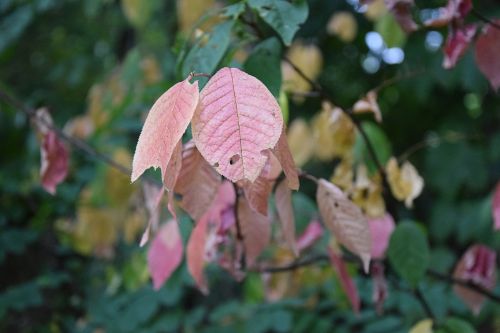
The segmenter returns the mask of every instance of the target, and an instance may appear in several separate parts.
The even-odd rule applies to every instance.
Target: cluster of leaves
[[[6,277],[8,289],[1,294],[2,314],[21,313],[33,321],[26,309],[40,309],[44,293],[72,288],[69,312],[63,300],[53,305],[66,319],[54,317],[50,325],[84,330],[131,331],[221,330],[274,331],[329,331],[332,324],[340,331],[415,331],[474,332],[463,318],[492,331],[498,308],[477,293],[461,285],[440,284],[427,274],[430,270],[495,291],[495,250],[498,246],[498,233],[491,233],[491,220],[498,230],[500,190],[492,191],[498,178],[498,135],[495,131],[497,99],[486,87],[464,51],[477,30],[476,61],[494,88],[498,89],[497,31],[491,24],[467,33],[471,2],[454,0],[418,25],[413,18],[418,14],[410,1],[372,1],[367,8],[317,2],[250,0],[219,6],[213,1],[178,2],[179,34],[173,52],[165,51],[161,10],[160,1],[122,1],[118,8],[97,0],[72,10],[114,19],[127,30],[122,35],[130,39],[129,25],[139,41],[120,64],[106,69],[111,74],[90,81],[87,112],[70,119],[53,111],[55,119],[67,121],[63,134],[84,140],[108,154],[120,166],[132,166],[133,181],[150,166],[161,167],[160,175],[147,171],[143,186],[132,185],[119,169],[90,167],[73,153],[70,160],[51,119],[42,111],[32,118],[40,134],[42,185],[51,193],[60,182],[55,202],[41,193],[31,194],[31,182],[19,197],[34,198],[34,211],[9,215],[1,224],[8,229],[1,249],[11,257],[5,267],[13,267],[16,256],[27,256],[48,242],[29,229],[20,231],[15,221],[27,221],[58,246],[58,255],[71,256],[49,276],[54,266],[47,265],[36,279],[32,272],[18,280]],[[357,62],[363,49],[361,34],[372,27],[356,10],[372,21],[388,47],[396,37],[398,46],[404,45],[409,68],[428,60],[434,74],[385,88],[373,88],[384,76],[366,74]],[[444,66],[457,65],[454,72],[442,72],[434,53],[422,55],[424,29],[449,26]],[[57,9],[55,4],[5,5],[8,17],[20,11],[49,11]],[[167,88],[148,114],[132,161],[130,152],[141,126],[141,113]],[[409,163],[405,150],[429,131],[422,151]],[[141,244],[147,244],[150,233],[155,233],[146,253],[137,251],[138,237],[144,228]],[[14,43],[30,25],[28,20],[5,44]],[[232,279],[219,270],[203,272],[212,261],[229,272]],[[31,102],[39,104],[29,85],[14,90],[31,96]],[[9,191],[19,184],[3,176],[1,185]],[[37,182],[34,160],[25,179]],[[34,157],[37,145],[21,140]],[[193,285],[203,292],[213,291],[205,298],[191,291]],[[378,166],[363,136],[373,143]],[[149,286],[147,265],[150,271],[156,293]],[[51,105],[56,93],[40,100]],[[386,67],[383,73],[395,76],[394,68]],[[54,205],[66,197],[65,209]],[[469,135],[482,131],[486,134],[478,139]],[[7,319],[3,327],[19,327]],[[1,56],[12,58],[12,47]],[[475,319],[466,310],[464,303],[477,315]],[[444,95],[441,101],[432,100],[437,93]],[[187,263],[181,261],[185,243]],[[167,204],[163,204],[164,187],[167,191]],[[301,175],[301,193],[290,191],[298,188]],[[196,73],[212,75],[209,81]],[[2,80],[13,82],[8,73]]]

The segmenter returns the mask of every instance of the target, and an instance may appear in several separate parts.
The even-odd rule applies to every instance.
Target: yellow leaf
[[[424,181],[415,168],[409,161],[405,161],[400,168],[396,159],[393,156],[388,162],[386,168],[387,178],[392,192],[395,198],[401,201],[404,201],[406,206],[410,209],[413,205],[413,200],[420,195],[423,189]]]
[[[112,206],[122,206],[126,204],[135,190],[135,186],[130,183],[129,176],[124,174],[116,169],[110,167],[106,169],[105,180],[105,185],[104,189]],[[113,160],[122,165],[130,167],[132,163],[132,156],[125,148],[118,148],[112,155]]]
[[[365,17],[372,21],[376,21],[387,13],[387,9],[385,5],[384,0],[375,0],[369,4],[365,13]]]
[[[415,324],[410,330],[409,333],[433,333],[432,327],[433,323],[434,322],[430,319],[424,319]]]
[[[323,64],[323,60],[321,52],[318,47],[313,44],[307,45],[300,41],[295,41],[287,52],[288,59],[302,71],[306,76],[312,80],[315,80],[318,76],[322,69]],[[287,62],[282,62],[283,84],[283,88],[289,92],[306,92],[312,89],[309,83],[302,78]]]
[[[349,12],[345,11],[341,11],[336,13],[331,16],[327,25],[327,31],[329,35],[335,35],[339,37],[342,41],[347,42],[352,42],[356,38],[357,32],[357,23],[353,15]]]
[[[122,221],[124,222],[122,227],[123,231],[123,237],[126,243],[130,244],[136,241],[138,234],[141,233],[146,225],[146,219],[145,215],[138,212],[134,212],[127,215],[126,219]]]
[[[347,158],[342,159],[340,163],[336,167],[330,181],[339,187],[343,190],[348,192],[352,189],[353,185],[354,174],[353,167],[353,160],[352,156],[345,157]]]
[[[352,153],[352,148],[355,141],[355,128],[352,122],[343,112],[340,108],[334,107],[326,102],[323,105],[323,110],[312,119],[313,136],[315,141],[315,156],[321,160],[327,161],[337,157],[341,158]]]
[[[377,95],[375,91],[369,91],[366,96],[355,103],[353,107],[353,113],[373,113],[376,121],[380,123],[382,122],[382,116],[381,111],[377,102]]]
[[[289,126],[287,135],[288,143],[291,152],[294,160],[297,167],[301,167],[308,162],[314,152],[314,141],[311,129],[305,120],[300,118],[296,118]]]

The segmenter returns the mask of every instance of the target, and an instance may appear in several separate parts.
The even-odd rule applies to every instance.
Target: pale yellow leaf
[[[349,12],[347,11],[335,12],[332,16],[331,16],[327,25],[327,31],[329,35],[335,35],[339,37],[342,41],[347,42],[352,42],[356,38],[357,32],[357,23],[355,17]]]

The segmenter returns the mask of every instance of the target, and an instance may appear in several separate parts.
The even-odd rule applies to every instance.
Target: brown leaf
[[[276,208],[278,213],[281,224],[282,232],[285,240],[288,246],[297,258],[299,256],[299,252],[295,242],[295,220],[292,203],[292,192],[282,180],[276,188],[275,195]]]
[[[68,171],[68,163],[69,155],[67,150],[55,132],[50,129],[43,137],[43,141],[41,147],[41,169],[40,167],[41,181],[42,185],[46,191],[53,195],[56,193],[56,186],[66,178]]]
[[[382,122],[382,116],[381,111],[377,102],[377,93],[373,90],[368,92],[366,96],[355,103],[353,107],[353,113],[373,113],[376,121],[380,123]]]
[[[286,176],[288,183],[289,188],[294,190],[298,190],[300,185],[298,177],[298,173],[292,155],[288,146],[286,135],[286,130],[284,125],[283,129],[280,137],[273,151],[274,155],[277,157]]]
[[[360,208],[350,201],[340,189],[331,183],[324,179],[320,179],[319,182],[316,197],[321,215],[326,225],[341,244],[345,246],[348,250],[358,255],[362,260],[365,272],[367,273],[370,259],[371,245],[371,238],[368,223]]]

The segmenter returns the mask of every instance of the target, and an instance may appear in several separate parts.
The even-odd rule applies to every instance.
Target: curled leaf
[[[53,195],[56,193],[56,186],[66,178],[68,171],[68,162],[69,156],[68,151],[55,132],[49,129],[43,136],[43,140],[41,146],[41,165],[40,172],[42,185],[46,191]]]
[[[368,92],[366,96],[355,103],[352,109],[354,113],[373,113],[376,121],[380,123],[382,122],[382,116],[381,111],[377,102],[377,93],[373,90]]]
[[[179,265],[182,259],[183,251],[183,247],[182,240],[176,220],[170,220],[162,226],[155,237],[148,252],[148,267],[153,280],[153,285],[155,289],[159,289],[163,284],[171,275]]]
[[[283,236],[288,246],[297,258],[299,254],[295,241],[295,220],[292,203],[292,195],[291,191],[287,186],[287,184],[283,181],[281,181],[276,188],[275,195],[276,208],[280,219]]]
[[[294,162],[293,158],[288,145],[287,141],[285,128],[284,127],[281,135],[276,146],[273,150],[273,152],[277,159],[278,159],[287,179],[289,188],[294,190],[298,190],[300,185],[298,175],[297,169]]]
[[[225,67],[218,71],[209,81],[201,93],[200,104],[193,118],[192,125],[194,142],[202,155],[219,173],[234,182],[245,179],[253,182],[259,175],[267,159],[263,152],[276,146],[282,132],[283,120],[279,105],[266,87],[257,79],[236,68],[229,68]]]
[[[144,200],[147,212],[149,216],[148,225],[141,238],[140,245],[142,247],[148,242],[151,230],[156,231],[158,227],[160,215],[159,205],[164,193],[164,188],[160,186],[157,186],[149,182],[145,182],[143,186]]]
[[[475,49],[475,55],[477,64],[482,73],[487,77],[494,90],[498,91],[500,88],[500,57],[498,56],[500,53],[500,30],[490,25],[486,25],[476,42]],[[494,20],[494,21],[498,26],[500,23],[500,19]]]
[[[437,28],[438,27],[442,27],[447,25],[454,20],[455,25],[462,25],[465,16],[469,13],[472,8],[472,0],[448,0],[447,5],[438,9],[439,14],[435,17],[424,22],[425,26]]]
[[[349,275],[347,271],[347,267],[342,259],[340,254],[335,253],[335,251],[328,247],[328,252],[331,263],[337,274],[341,285],[351,304],[352,308],[355,313],[359,313],[360,309],[360,300],[358,292],[355,283]]]
[[[365,272],[368,272],[371,248],[371,237],[368,223],[360,208],[350,201],[340,189],[331,183],[321,178],[319,181],[316,197],[321,215],[326,225],[337,239],[340,244],[344,245],[347,249],[356,254],[361,258]]]
[[[410,209],[413,205],[413,200],[419,196],[423,189],[424,184],[424,180],[418,173],[415,167],[410,162],[406,161],[402,164],[401,168],[399,167],[396,159],[393,156],[387,163],[386,169],[388,180],[391,190],[395,198],[402,201],[404,200],[406,206]]]
[[[169,163],[176,146],[179,142],[191,119],[198,103],[199,95],[197,81],[192,84],[187,79],[176,84],[165,92],[155,103],[151,109],[147,117],[138,140],[133,160],[132,169],[131,181],[135,181],[146,169],[153,167],[161,169],[162,180],[165,180],[165,175],[167,171]]]
[[[475,24],[471,24],[454,29],[450,29],[450,31],[447,38],[443,49],[445,56],[443,62],[443,68],[448,69],[453,68],[466,51],[475,34],[477,28]]]
[[[383,217],[371,219],[367,220],[370,228],[370,233],[372,238],[371,257],[377,259],[382,259],[388,246],[390,237],[395,228],[395,224],[393,219],[390,214],[386,213]]]

